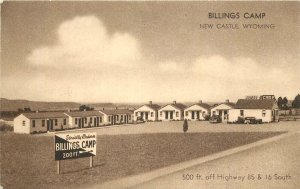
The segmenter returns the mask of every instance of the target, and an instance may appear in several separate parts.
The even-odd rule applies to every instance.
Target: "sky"
[[[285,96],[292,100],[300,91],[299,56],[300,49],[299,24],[299,2],[52,2],[4,2],[1,6],[1,97],[11,99],[21,99],[45,101],[108,102],[146,102],[150,100],[157,102],[170,102],[174,101],[189,102],[201,100],[211,102],[230,100],[235,101],[248,95],[274,94],[278,97]],[[240,25],[249,23],[262,24],[274,24],[276,29],[261,29],[253,30],[237,29],[201,29],[199,24],[229,24],[227,23]],[[208,19],[208,12],[239,12],[241,15],[246,12],[266,13],[265,19]]]

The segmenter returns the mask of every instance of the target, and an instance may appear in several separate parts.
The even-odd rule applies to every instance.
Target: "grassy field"
[[[96,184],[126,176],[137,174],[185,161],[204,156],[235,147],[280,134],[281,132],[228,132],[226,133],[220,132],[214,133],[205,132],[201,133],[189,133],[185,134],[179,133],[134,134],[120,135],[100,135],[97,139],[97,155],[94,159],[94,167],[89,170],[89,158],[84,158],[73,160],[61,161],[62,175],[56,175],[56,163],[54,160],[54,150],[53,137],[37,135],[27,135],[8,133],[0,133],[1,141],[1,185],[8,189],[27,188],[70,188],[84,184]]]

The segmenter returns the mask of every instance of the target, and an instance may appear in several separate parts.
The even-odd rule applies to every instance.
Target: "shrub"
[[[0,131],[5,131],[3,132],[9,131],[13,131],[13,127],[12,126],[5,123],[0,123]]]
[[[237,122],[238,123],[244,123],[245,121],[245,119],[244,118],[239,116]]]
[[[204,118],[207,122],[210,118],[210,115],[209,114],[205,114],[204,117]]]

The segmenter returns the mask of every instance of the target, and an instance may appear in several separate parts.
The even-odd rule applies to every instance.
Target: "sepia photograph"
[[[300,1],[102,1],[45,0],[28,1],[0,0],[1,27],[0,102],[0,189],[212,189],[300,189],[300,13]]]

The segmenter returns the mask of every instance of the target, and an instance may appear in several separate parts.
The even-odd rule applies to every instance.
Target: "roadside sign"
[[[62,160],[79,158],[86,157],[95,156],[96,154],[96,133],[69,133],[65,134],[59,134],[55,135],[55,160]]]

